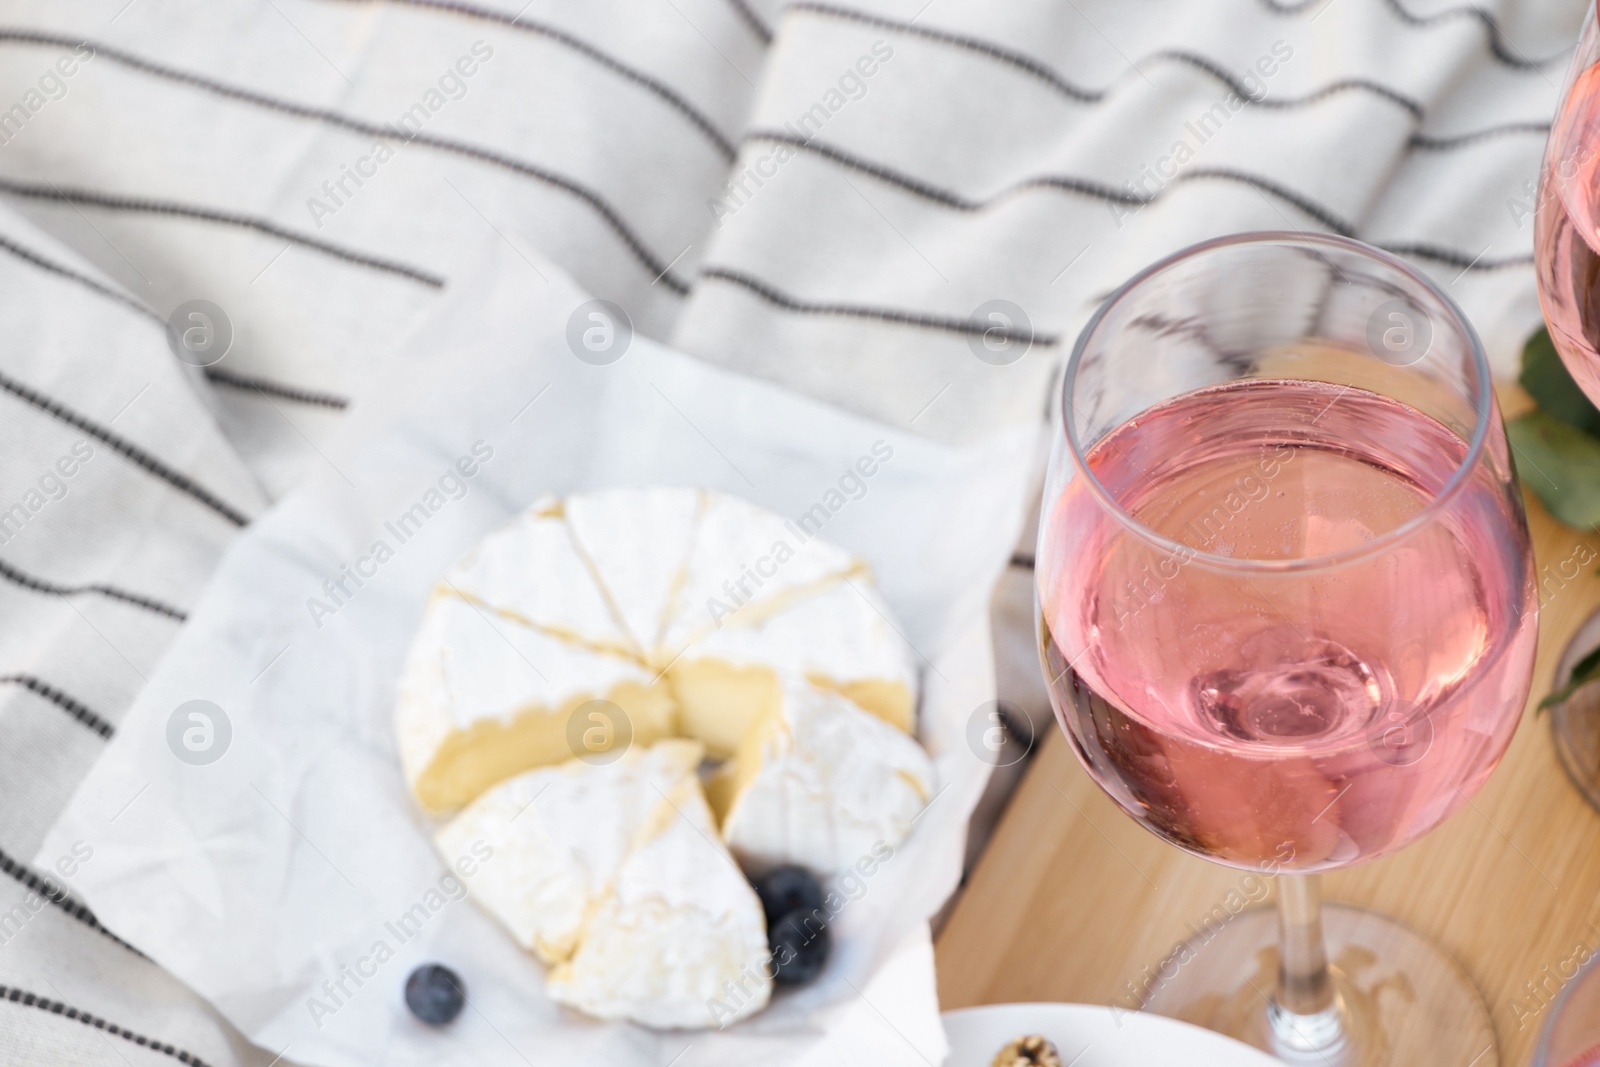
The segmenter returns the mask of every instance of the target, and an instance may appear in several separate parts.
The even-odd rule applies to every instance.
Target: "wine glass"
[[[1538,291],[1551,338],[1569,372],[1591,401],[1600,404],[1600,252],[1600,122],[1600,30],[1594,3],[1590,4],[1568,74],[1562,103],[1547,139],[1538,192],[1535,230]],[[1592,806],[1600,807],[1600,774],[1592,757],[1600,750],[1600,726],[1593,689],[1586,688],[1557,703],[1551,714],[1551,729],[1556,750],[1566,772]],[[1558,685],[1565,685],[1579,657],[1600,646],[1600,617],[1597,613],[1584,625],[1563,661],[1557,676]]]
[[[1066,371],[1042,510],[1036,570],[1042,657],[1056,714],[1081,762],[1106,793],[1149,830],[1188,851],[1234,868],[1277,875],[1278,907],[1207,919],[1194,938],[1152,970],[1142,1008],[1219,1030],[1289,1061],[1331,1065],[1497,1064],[1492,1026],[1480,995],[1460,968],[1405,926],[1360,908],[1321,905],[1317,873],[1369,860],[1407,845],[1466,802],[1504,755],[1529,692],[1538,608],[1529,535],[1482,347],[1449,297],[1397,259],[1353,240],[1317,235],[1255,232],[1207,241],[1149,267],[1112,294],[1080,335]]]
[[[1591,401],[1600,406],[1600,251],[1600,88],[1600,31],[1594,3],[1590,4],[1568,74],[1563,100],[1547,140],[1536,201],[1535,233],[1538,291],[1551,338],[1569,372]]]

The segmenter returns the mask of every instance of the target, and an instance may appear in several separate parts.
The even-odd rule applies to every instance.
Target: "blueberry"
[[[831,934],[827,924],[828,914],[824,908],[792,910],[770,926],[769,943],[775,968],[775,982],[786,985],[800,985],[813,981],[821,972],[831,951]]]
[[[803,867],[792,865],[775,867],[754,881],[754,886],[761,901],[769,930],[773,927],[777,920],[797,910],[813,911],[823,906],[824,893],[816,877]]]
[[[422,1022],[436,1026],[443,1026],[453,1021],[460,1013],[465,1003],[465,990],[462,981],[454,971],[440,964],[430,963],[418,967],[408,977],[405,987],[405,1000],[410,1011]]]

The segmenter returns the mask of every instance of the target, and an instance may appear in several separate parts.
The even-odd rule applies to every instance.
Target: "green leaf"
[[[1600,677],[1600,648],[1596,648],[1580,660],[1574,667],[1571,676],[1566,685],[1547,696],[1537,706],[1536,711],[1540,711],[1566,700],[1587,683]]]
[[[1538,409],[1509,422],[1506,427],[1519,475],[1539,497],[1554,516],[1568,525],[1583,528],[1600,527],[1600,440]]]
[[[1520,383],[1543,411],[1568,424],[1600,437],[1600,412],[1588,399],[1566,369],[1546,329],[1541,329],[1528,340],[1523,353]]]

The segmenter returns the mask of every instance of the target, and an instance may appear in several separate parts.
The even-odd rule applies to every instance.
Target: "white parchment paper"
[[[68,882],[106,924],[206,997],[254,1041],[298,1064],[610,1064],[645,1067],[822,1062],[938,1063],[943,1054],[925,925],[958,881],[965,825],[989,770],[968,741],[973,714],[994,698],[988,595],[1017,538],[1036,435],[1032,428],[955,450],[704,365],[635,336],[620,360],[601,367],[576,359],[567,339],[570,318],[587,327],[586,296],[550,266],[500,250],[411,342],[435,370],[423,380],[393,383],[392,400],[353,413],[343,447],[327,452],[320,473],[241,535],[179,638],[41,850],[49,858],[85,841],[94,854]],[[776,998],[765,1012],[719,1032],[663,1032],[592,1021],[552,1004],[542,992],[542,969],[449,882],[400,774],[392,726],[395,681],[429,590],[452,560],[541,493],[645,483],[699,485],[742,495],[791,518],[824,506],[824,536],[868,558],[922,665],[921,739],[936,761],[941,789],[895,857],[855,885],[834,924],[834,956],[817,984]],[[413,966],[436,959],[464,976],[470,1006],[450,1028],[430,1031],[406,1013],[401,988]],[[168,725],[182,704],[209,700],[227,716],[216,761],[197,766],[174,755]],[[893,449],[869,479],[845,477],[876,445]],[[396,924],[422,903],[426,921]]]

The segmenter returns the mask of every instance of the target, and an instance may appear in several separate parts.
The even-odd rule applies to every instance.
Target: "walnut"
[[[1047,1039],[1039,1035],[1027,1035],[1008,1043],[993,1059],[991,1067],[1064,1067],[1057,1048]]]

